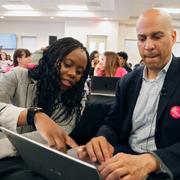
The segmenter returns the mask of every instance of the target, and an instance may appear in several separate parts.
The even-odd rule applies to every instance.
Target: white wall
[[[44,46],[48,45],[48,39],[49,35],[54,35],[59,37],[57,38],[60,38],[66,36],[71,36],[78,39],[80,41],[86,46],[87,46],[87,35],[103,35],[107,36],[107,50],[119,51],[118,35],[119,31],[119,27],[118,22],[100,21],[96,22],[88,21],[66,21],[65,23],[45,22],[0,22],[0,33],[15,33],[17,36],[18,40],[17,44],[17,48],[21,48],[21,42],[20,40],[21,36],[36,36],[37,38],[37,49],[39,49]],[[10,54],[12,54],[11,51]]]
[[[128,53],[129,59],[128,57],[128,62],[132,63],[134,65],[138,63],[139,63],[140,59],[141,59],[138,51],[137,46],[135,42],[137,40],[136,31],[135,25],[126,25],[120,24],[119,27],[119,49],[120,47],[119,51],[126,51]],[[128,49],[125,45],[125,43],[127,39],[130,43],[132,40],[132,44],[129,44],[129,48]]]
[[[180,57],[180,28],[176,28],[177,36],[176,44],[175,45],[173,49],[174,55]]]
[[[100,21],[101,22],[83,21],[76,22],[74,21],[69,21],[65,22],[65,36],[71,36],[77,39],[82,42],[86,47],[87,45],[87,35],[106,35],[107,37],[107,50],[111,50],[116,51],[119,49],[118,46],[118,22]]]
[[[136,46],[131,53],[131,49],[126,49],[125,44],[126,40],[136,40],[136,32],[135,25],[129,25],[119,24],[115,21],[111,22],[107,21],[98,21],[94,22],[89,20],[90,21],[69,21],[58,23],[60,22],[4,22],[0,22],[0,33],[16,33],[18,40],[17,48],[21,47],[20,36],[37,36],[37,49],[39,49],[48,45],[49,36],[54,35],[60,38],[66,36],[71,36],[78,39],[80,41],[86,46],[87,44],[87,35],[103,35],[107,36],[107,50],[118,51],[125,50],[129,55],[129,60],[133,65],[139,62],[140,57]],[[176,48],[176,52],[179,52],[180,42],[180,28],[176,28],[177,32],[177,37],[178,47]],[[133,46],[135,46],[135,42],[134,44]],[[12,52],[9,53],[12,54]]]
[[[0,33],[15,33],[17,36],[17,48],[20,48],[21,46],[21,36],[36,36],[37,38],[37,49],[39,49],[48,45],[49,40],[49,36],[52,35],[56,36],[59,38],[63,37],[64,35],[64,23],[46,22],[0,22]]]

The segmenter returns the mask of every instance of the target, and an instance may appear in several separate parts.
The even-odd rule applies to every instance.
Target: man
[[[116,95],[116,101],[104,123],[98,131],[98,137],[93,138],[82,150],[78,152],[80,158],[84,157],[87,152],[92,161],[98,161],[101,163],[99,170],[104,180],[113,180],[117,179],[126,180],[141,180],[155,176],[159,179],[179,179],[180,177],[180,116],[180,58],[177,58],[172,55],[172,48],[176,40],[176,33],[173,28],[170,16],[164,12],[154,9],[150,9],[143,13],[139,18],[136,25],[139,52],[144,62],[145,66],[136,69],[122,78],[118,85]],[[119,153],[113,156],[114,149],[113,145]]]
[[[122,51],[117,53],[119,57],[120,62],[121,60],[122,67],[123,67],[127,70],[125,71],[131,72],[132,70],[130,66],[127,62],[128,58],[128,54],[126,52]]]
[[[134,69],[140,66],[144,66],[143,58],[142,60],[141,58],[140,62],[134,65]]]

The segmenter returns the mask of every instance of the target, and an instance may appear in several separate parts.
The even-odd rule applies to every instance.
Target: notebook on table
[[[34,171],[47,178],[51,180],[101,180],[101,178],[96,167],[95,166],[75,158],[61,152],[39,143],[21,135],[7,129],[3,127],[0,127],[0,128],[3,132],[8,138],[15,147],[20,155],[30,168]]]
[[[100,95],[115,96],[116,85],[118,80],[120,80],[120,78],[118,77],[105,77],[93,76],[91,79],[91,95]]]

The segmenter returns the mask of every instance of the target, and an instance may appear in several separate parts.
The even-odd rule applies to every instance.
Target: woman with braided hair
[[[19,67],[14,68],[11,72],[6,73],[3,77],[0,78],[0,125],[15,131],[18,125],[20,127],[20,131],[23,132],[32,131],[36,129],[39,134],[48,142],[48,145],[62,151],[66,151],[66,145],[73,147],[78,146],[68,134],[72,132],[79,120],[82,107],[81,103],[84,93],[84,84],[88,76],[90,65],[89,55],[86,49],[79,41],[69,37],[58,39],[55,43],[48,47],[36,68],[29,70]],[[8,153],[3,154],[2,149],[0,152],[0,157],[8,156]],[[30,127],[25,127],[26,124]]]
[[[82,108],[82,100],[84,96],[84,84],[88,76],[90,65],[89,55],[85,47],[78,40],[68,37],[58,40],[46,50],[35,69],[27,69],[20,67],[15,67],[12,71],[5,74],[0,78],[0,126],[3,126],[14,131],[18,130],[21,133],[25,133],[25,136],[27,136],[42,143],[48,143],[49,146],[64,152],[66,151],[66,146],[73,147],[77,146],[76,142],[71,138],[69,134],[77,131],[73,131],[79,122]],[[32,172],[20,157],[15,156],[16,152],[14,148],[7,138],[4,138],[2,133],[0,133],[0,177],[7,180],[12,179],[17,180],[21,179],[32,180],[42,180],[44,178]]]

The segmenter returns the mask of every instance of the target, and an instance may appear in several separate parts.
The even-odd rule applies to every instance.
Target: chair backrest
[[[100,126],[102,125],[105,118],[109,111],[111,106],[113,103],[115,99],[115,97],[111,96],[104,96],[96,95],[98,96],[92,95],[90,95],[86,104],[86,106],[83,112],[81,119],[79,123],[70,135],[77,143],[82,145],[83,144],[87,143],[89,140],[95,136]]]

